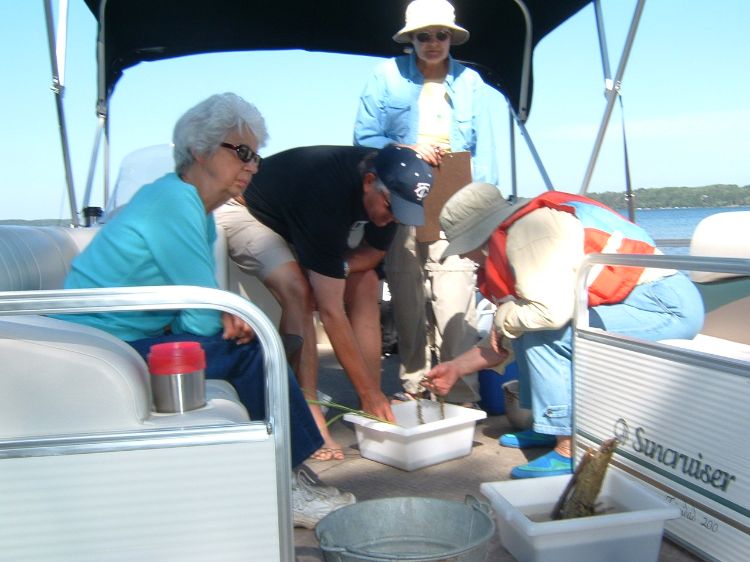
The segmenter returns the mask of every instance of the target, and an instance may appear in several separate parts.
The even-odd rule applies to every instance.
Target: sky
[[[647,0],[625,72],[621,89],[624,113],[617,104],[588,190],[593,191],[621,191],[625,187],[622,136],[622,116],[625,123],[633,188],[722,184],[750,185],[750,70],[749,0]],[[110,103],[110,179],[113,186],[122,158],[138,148],[170,142],[173,125],[184,111],[214,93],[233,91],[255,104],[265,116],[271,139],[261,151],[264,157],[290,147],[317,144],[350,144],[359,95],[379,58],[290,51],[204,55],[143,64],[126,70],[116,87]],[[70,218],[49,56],[43,0],[0,0],[0,163],[3,173],[0,219],[63,219]],[[589,6],[543,40],[534,52],[534,94],[527,130],[556,190],[580,191],[606,104],[593,8]],[[81,0],[70,0],[68,45],[64,81],[64,102],[78,210],[82,206],[96,129],[95,20]],[[602,0],[612,75],[616,70],[637,0]],[[516,134],[518,195],[530,197],[545,187],[521,135]],[[510,133],[505,99],[496,92],[502,193],[511,193]],[[101,155],[89,204],[103,206]]]

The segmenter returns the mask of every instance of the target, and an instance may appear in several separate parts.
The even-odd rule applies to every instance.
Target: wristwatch
[[[344,270],[344,278],[348,278],[348,277],[350,273],[350,267],[348,261],[344,260],[343,264]]]

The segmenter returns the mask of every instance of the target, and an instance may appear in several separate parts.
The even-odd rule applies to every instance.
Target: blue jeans
[[[567,436],[572,434],[571,412],[572,406],[572,327],[569,322],[563,329],[527,332],[512,342],[519,370],[519,384],[520,402],[523,407],[533,409],[533,430],[545,434]],[[694,337],[702,327],[704,312],[702,299],[696,287],[684,274],[680,273],[653,282],[637,286],[622,303],[611,305],[602,305],[589,309],[589,325],[627,336],[653,341],[672,338],[689,339]]]
[[[230,382],[237,391],[241,401],[248,411],[252,420],[263,420],[266,414],[265,395],[265,379],[263,365],[263,352],[257,340],[238,346],[234,341],[224,340],[220,333],[214,336],[199,336],[190,334],[168,335],[137,340],[128,342],[146,361],[151,345],[175,341],[196,341],[202,345],[206,358],[205,374],[207,379],[221,379]],[[299,465],[323,445],[323,440],[293,373],[289,369],[288,373],[292,467]]]

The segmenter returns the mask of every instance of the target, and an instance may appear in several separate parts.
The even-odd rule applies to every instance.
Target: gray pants
[[[452,255],[441,264],[440,257],[448,242],[441,240],[429,243],[416,241],[415,227],[399,225],[396,235],[386,256],[385,269],[393,306],[394,319],[398,335],[398,349],[400,361],[400,377],[405,391],[413,393],[417,391],[419,382],[431,367],[433,352],[438,362],[448,361],[468,350],[477,343],[478,337],[476,329],[475,263]],[[480,399],[477,375],[475,373],[459,379],[446,398],[452,403],[476,402]]]

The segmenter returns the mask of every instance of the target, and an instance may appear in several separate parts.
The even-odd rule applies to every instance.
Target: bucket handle
[[[469,494],[465,496],[464,504],[468,506],[489,516],[493,516],[493,512],[489,504],[480,501],[472,495]]]

